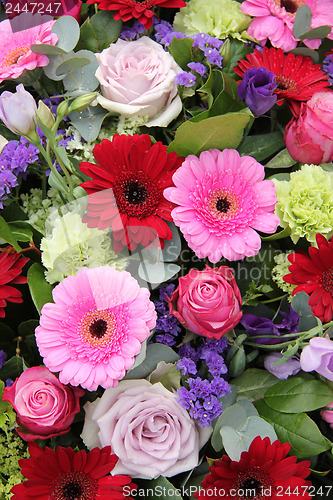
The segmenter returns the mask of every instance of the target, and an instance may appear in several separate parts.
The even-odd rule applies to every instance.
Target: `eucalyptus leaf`
[[[293,34],[295,38],[299,39],[302,35],[303,34],[311,29],[312,12],[310,8],[306,5],[301,5],[297,10],[294,20],[293,29]]]
[[[311,58],[313,63],[316,64],[318,64],[320,60],[320,57],[318,53],[314,50],[307,47],[298,47],[296,48],[291,50],[290,52],[296,54],[294,55],[298,55],[300,54],[304,56],[307,56]]]
[[[52,28],[52,32],[56,34],[58,38],[57,46],[61,48],[67,52],[72,51],[75,47],[79,39],[80,35],[80,28],[78,22],[71,16],[61,16],[55,23]]]
[[[304,458],[317,455],[329,449],[331,444],[326,440],[313,420],[305,413],[293,414],[282,413],[274,410],[267,405],[262,398],[254,403],[261,417],[273,425],[279,440],[283,443],[290,443],[291,447],[290,451],[290,455],[294,455],[300,458]]]
[[[89,106],[82,111],[70,113],[69,117],[74,127],[79,131],[81,135],[87,142],[91,142],[95,140],[99,133],[102,123],[108,112],[99,105],[95,106]]]
[[[304,33],[299,37],[301,40],[308,39],[321,39],[325,38],[330,34],[331,30],[331,26],[327,25],[323,25],[318,27],[317,27],[310,30]]]
[[[233,378],[238,377],[244,372],[246,365],[246,355],[243,347],[239,348],[236,353],[232,359],[230,363],[228,371],[229,375]]]
[[[309,330],[318,326],[318,322],[317,318],[313,314],[311,308],[308,302],[309,301],[309,297],[305,292],[301,291],[294,295],[291,302],[291,306],[296,313],[298,314],[299,318],[299,322],[298,329],[300,332]]]
[[[98,67],[98,62],[96,57],[94,53],[88,50],[81,50],[76,52],[76,56],[85,58],[89,59],[90,62],[82,67],[75,69],[66,75],[63,82],[66,90],[71,91],[81,90],[87,92],[92,92],[98,87],[99,83],[96,77],[95,78],[95,73]]]
[[[44,44],[33,44],[31,47],[31,51],[37,54],[51,55],[64,54],[68,54],[65,50],[58,46],[42,43]]]
[[[162,262],[150,262],[147,260],[145,260],[139,264],[138,273],[140,278],[152,284],[160,284],[167,281],[180,271],[181,268],[178,265],[171,263],[166,264]]]
[[[68,59],[67,59],[59,65],[55,71],[56,76],[66,75],[70,72],[74,71],[85,66],[91,62],[90,58],[84,57],[79,57],[75,56]]]
[[[163,360],[167,363],[173,363],[179,360],[179,356],[171,348],[163,344],[155,343],[157,344],[149,344],[147,348],[145,360],[138,366],[130,371],[128,371],[124,379],[135,379],[146,378],[156,367],[159,362]]]

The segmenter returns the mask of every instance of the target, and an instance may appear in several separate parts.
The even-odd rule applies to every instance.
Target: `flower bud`
[[[51,129],[55,122],[55,119],[53,114],[49,107],[44,104],[43,101],[39,101],[38,105],[37,116],[40,121],[44,125],[48,128]]]
[[[19,84],[16,88],[16,94],[5,90],[0,96],[0,118],[9,130],[18,135],[22,135],[33,141],[37,139],[36,127],[37,115],[37,105],[32,95],[24,89],[23,84]]]
[[[70,105],[69,107],[68,114],[75,111],[76,112],[84,110],[86,107],[93,103],[93,102],[98,94],[97,92],[93,92],[88,94],[77,97]]]

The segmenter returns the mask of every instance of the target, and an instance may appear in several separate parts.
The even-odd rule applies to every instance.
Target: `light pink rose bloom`
[[[247,31],[249,35],[258,40],[263,47],[269,39],[273,47],[282,48],[285,52],[295,48],[299,40],[293,36],[293,31],[294,21],[297,10],[301,4],[307,5],[312,11],[311,29],[324,25],[333,26],[333,0],[301,0],[290,0],[286,1],[278,0],[245,0],[241,5],[242,11],[246,14],[254,17]],[[304,39],[304,44],[316,50],[321,45],[321,39]],[[332,29],[327,38],[333,39]]]
[[[107,389],[102,396],[92,403],[87,402],[84,407],[86,414],[85,423],[81,437],[89,449],[111,445],[112,450],[119,458],[112,474],[125,474],[137,478],[150,479],[160,476],[170,477],[198,466],[200,448],[206,443],[212,431],[211,427],[200,429],[188,413],[177,403],[178,396],[170,392],[160,383],[152,384],[146,380],[122,380],[116,388]]]
[[[126,41],[119,39],[108,48],[96,55],[99,65],[95,75],[100,83],[102,95],[96,98],[100,105],[109,111],[118,113],[126,117],[137,116],[148,116],[149,120],[145,125],[149,127],[154,126],[166,127],[178,115],[183,107],[174,81],[176,74],[182,71],[169,53],[164,50],[162,46],[145,36],[135,41]]]
[[[295,160],[304,163],[320,165],[322,163],[327,163],[333,161],[333,91],[329,90],[315,93],[310,100],[301,104],[299,116],[291,120],[286,127],[285,131],[284,140],[289,153]]]
[[[176,317],[183,325],[184,327],[197,334],[210,338],[219,339],[238,324],[242,315],[241,309],[242,301],[240,292],[235,280],[232,270],[226,266],[221,266],[218,268],[211,268],[206,265],[206,269],[202,271],[192,269],[186,276],[179,278],[179,283],[177,288],[173,293],[169,301],[170,313]]]
[[[320,411],[320,414],[323,420],[330,424],[330,426],[333,430],[333,402],[332,402],[325,407],[332,408],[332,410],[326,410],[324,409]]]
[[[53,374],[45,367],[31,367],[24,371],[11,387],[5,387],[3,395],[3,400],[12,404],[17,414],[17,422],[19,427],[15,429],[24,440],[29,441],[37,439],[44,439],[68,433],[76,413],[80,411],[79,398],[84,395],[84,391],[79,388],[75,388],[61,384],[57,377]]]
[[[333,382],[333,341],[323,337],[315,337],[310,340],[309,345],[304,348],[301,353],[300,362],[302,370],[306,372],[315,371],[324,377]]]
[[[0,23],[0,37],[1,41],[0,48],[0,82],[9,79],[16,79],[28,70],[32,70],[38,67],[46,66],[49,62],[48,56],[41,54],[37,54],[31,51],[31,46],[35,44],[48,44],[55,45],[58,39],[57,35],[51,32],[54,22],[53,20],[24,30],[18,31],[13,33],[10,21],[6,19]]]
[[[32,95],[24,89],[23,84],[19,84],[16,88],[16,92],[12,93],[8,91],[4,91],[0,96],[0,118],[9,130],[16,134],[28,136],[35,134],[37,118],[37,105]]]

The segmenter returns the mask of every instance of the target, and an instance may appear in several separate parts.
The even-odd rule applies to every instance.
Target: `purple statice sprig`
[[[154,301],[155,306],[157,314],[156,328],[155,333],[155,341],[158,343],[162,343],[170,347],[174,346],[177,342],[177,337],[181,331],[181,327],[179,321],[174,316],[169,314],[169,305],[167,301],[166,297],[170,298],[176,286],[170,283],[168,286],[164,287],[159,290],[159,299]]]
[[[189,343],[182,345],[178,352],[180,359],[177,363],[177,367],[185,378],[182,386],[177,392],[179,399],[179,404],[188,411],[191,417],[198,420],[199,427],[206,427],[210,425],[213,420],[221,415],[223,411],[221,399],[232,390],[224,377],[227,373],[227,368],[224,361],[223,355],[227,349],[228,345],[226,338],[219,339],[221,340],[207,339],[200,339],[200,345],[195,348]]]
[[[328,82],[329,80],[330,85],[333,85],[333,54],[328,54],[330,55],[327,55],[323,62],[323,70],[329,77]]]

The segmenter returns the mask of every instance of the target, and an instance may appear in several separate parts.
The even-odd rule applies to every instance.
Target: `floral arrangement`
[[[160,498],[248,500],[315,499],[332,496],[333,408],[333,63],[333,0],[87,0],[36,3],[6,0],[1,2],[0,51],[0,500],[78,500]]]

